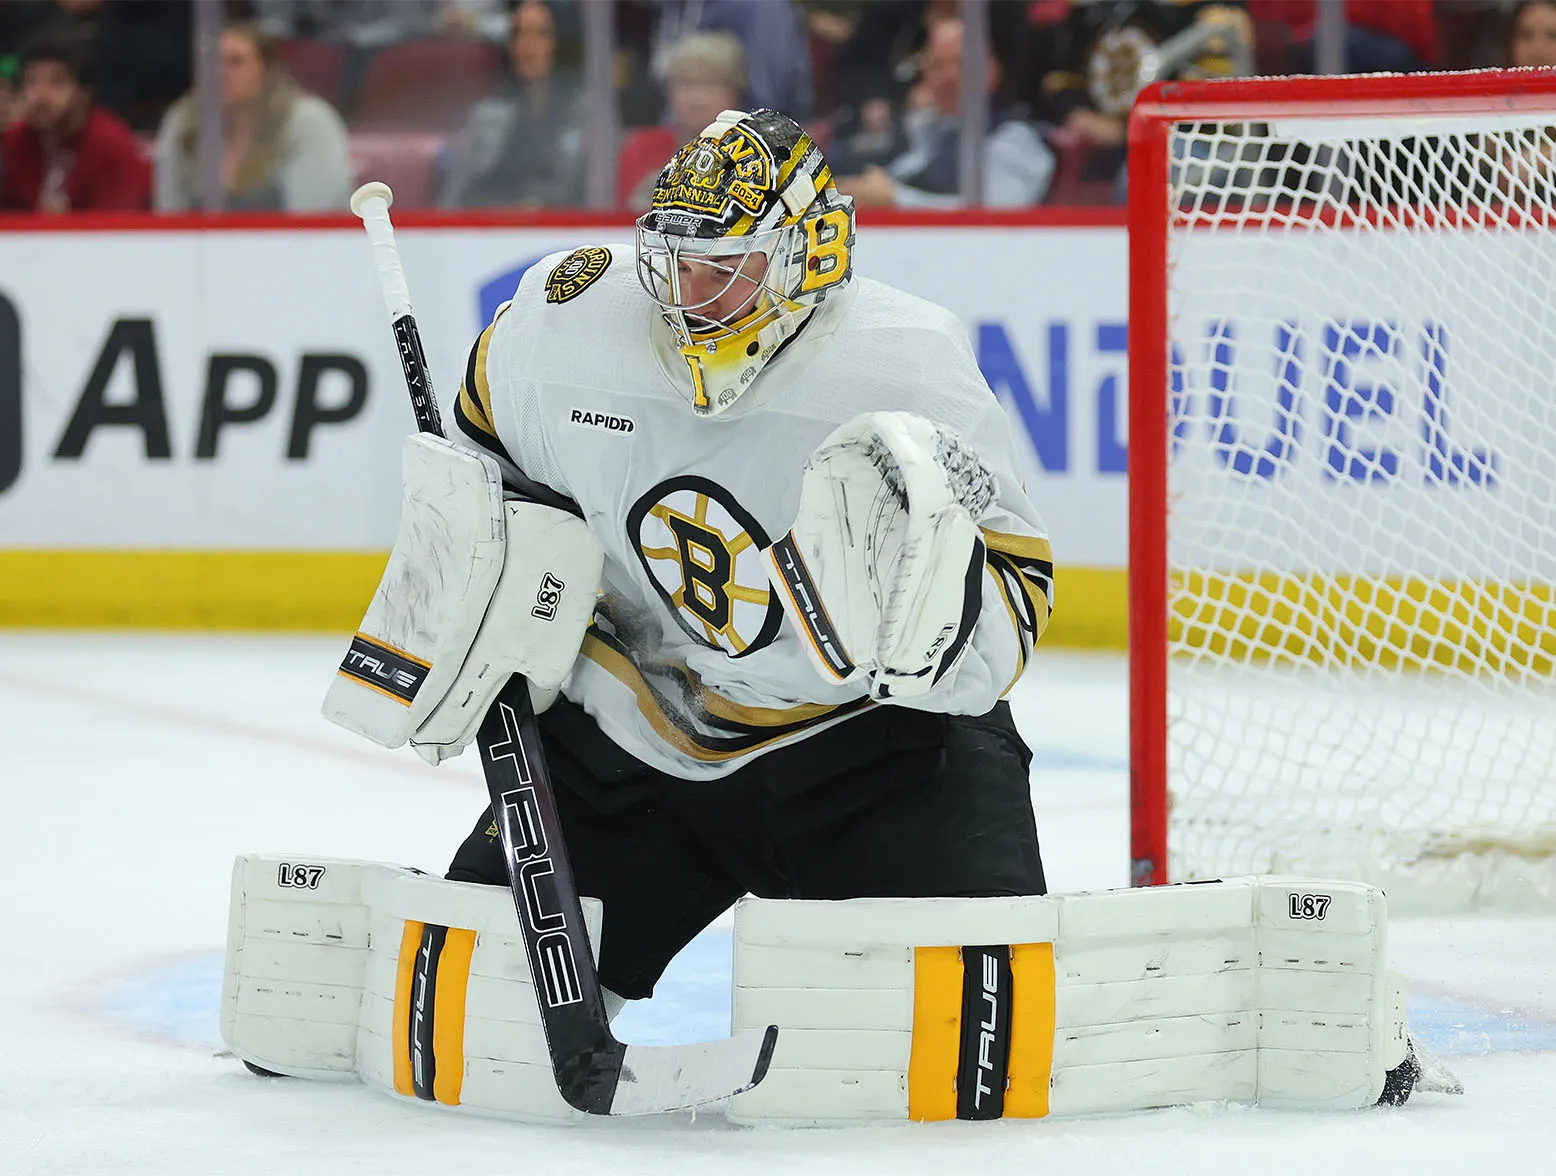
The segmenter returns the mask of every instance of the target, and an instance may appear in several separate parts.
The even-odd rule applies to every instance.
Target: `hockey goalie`
[[[1387,973],[1384,897],[1364,886],[1267,877],[1149,891],[1048,897],[1027,775],[1031,756],[1002,699],[1025,670],[1055,604],[1047,533],[1018,476],[1008,423],[951,313],[854,273],[855,216],[811,138],[784,114],[727,111],[663,169],[633,246],[583,247],[536,263],[472,346],[452,415],[457,441],[422,435],[406,441],[401,531],[380,587],[325,702],[326,717],[387,747],[409,744],[432,764],[462,753],[511,674],[527,679],[607,1008],[649,997],[670,960],[716,917],[736,906],[734,1029],[779,1026],[765,1080],[732,1100],[732,1119],[768,1122],[1027,1117],[1231,1099],[1334,1108],[1404,1100],[1419,1072],[1404,1025],[1402,987]],[[398,1096],[540,1120],[577,1116],[558,1096],[536,991],[568,1000],[567,982],[533,973],[520,940],[498,821],[486,810],[440,879],[396,866],[252,856],[236,864],[223,1007],[224,1037],[253,1069],[304,1077],[356,1077]]]

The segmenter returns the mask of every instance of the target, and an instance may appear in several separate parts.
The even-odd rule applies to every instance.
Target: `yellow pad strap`
[[[1013,995],[1010,1053],[1007,1072],[1008,1082],[1003,1112],[1005,1118],[1039,1118],[1048,1115],[1054,1048],[1056,1012],[1054,951],[1052,943],[1013,944],[1011,962]]]
[[[913,1120],[947,1120],[956,1118],[956,1082],[960,1052],[963,966],[959,947],[928,947],[914,950],[914,1009],[912,1041],[908,1074],[909,1118]]]

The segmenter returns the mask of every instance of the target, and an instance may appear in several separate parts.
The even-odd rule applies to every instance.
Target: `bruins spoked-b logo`
[[[563,303],[576,297],[606,272],[612,258],[609,250],[602,247],[583,247],[575,250],[552,269],[546,280],[546,302],[551,303]]]
[[[682,476],[659,483],[638,499],[628,514],[627,525],[646,573],[685,631],[697,640],[737,658],[767,646],[777,637],[783,609],[773,595],[758,551],[770,542],[758,523],[727,491],[703,477]]]

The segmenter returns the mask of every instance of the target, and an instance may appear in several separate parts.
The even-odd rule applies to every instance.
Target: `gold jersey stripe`
[[[407,920],[404,926],[397,965],[396,985],[393,1006],[392,1046],[394,1090],[405,1097],[415,1097],[412,1069],[410,1030],[410,1015],[414,966],[425,928],[423,922]]]
[[[459,1106],[464,1072],[464,1037],[466,1000],[471,960],[476,939],[476,931],[449,927],[438,962],[433,1016],[434,1094],[436,1101],[451,1106]]]
[[[495,320],[481,332],[471,352],[461,390],[460,402],[465,408],[472,421],[488,431],[495,432],[495,424],[491,406],[490,388],[486,373],[486,361],[495,324]]]
[[[462,410],[469,424],[495,439],[497,437],[487,370],[488,355],[495,327],[512,304],[506,302],[498,311],[493,320],[480,334],[471,352],[465,375],[456,404],[456,410]]]
[[[482,436],[489,438],[500,445],[500,439],[492,426],[484,422],[477,404],[466,388],[462,386],[455,404],[455,412],[461,423]]]
[[[702,703],[709,715],[751,727],[768,727],[787,726],[819,720],[839,710],[839,705],[812,703],[804,703],[784,708],[772,708],[741,704],[705,688]]]
[[[1013,944],[1011,950],[1012,992],[1012,1018],[1006,1092],[1003,1113],[1004,1118],[1039,1118],[1048,1115],[1056,1019],[1056,986],[1053,943]]]
[[[1005,697],[1024,673],[1028,657],[1028,646],[1027,631],[1020,619],[1020,615],[1013,601],[1009,587],[1004,576],[994,560],[990,559],[986,565],[986,570],[993,580],[1005,605],[1017,638],[1017,651],[1016,668],[1010,680],[1002,691],[1000,697]]]
[[[491,407],[491,392],[487,372],[487,359],[495,326],[502,315],[499,314],[489,326],[479,336],[476,344],[473,368],[475,397],[482,411],[482,417],[489,425],[496,426]]]
[[[955,1120],[957,1111],[957,1080],[960,1052],[964,970],[960,948],[952,946],[915,948],[914,955],[913,1022],[908,1073],[909,1119],[919,1121]]]
[[[732,746],[711,745],[700,741],[669,714],[656,693],[629,658],[594,632],[585,637],[580,654],[602,668],[634,694],[639,711],[662,741],[690,758],[703,762],[714,763],[732,760],[771,746],[832,718],[859,710],[868,700],[863,699],[827,709],[825,713],[799,720],[764,737],[758,732],[746,732],[747,738]],[[731,710],[738,708],[739,704],[728,703]],[[753,713],[759,715],[761,710],[753,708]],[[710,741],[719,737],[706,736]]]
[[[979,528],[982,532],[987,548],[991,551],[1052,563],[1051,543],[1049,539],[1032,536],[998,532],[988,528]]]
[[[771,708],[739,703],[702,684],[684,661],[665,662],[664,668],[678,675],[702,709],[704,719],[723,721],[750,729],[759,728],[794,727],[815,722],[845,710],[866,709],[875,703],[868,698],[840,704],[801,703],[788,707]]]
[[[1030,635],[1034,644],[1042,635],[1049,623],[1051,610],[1045,583],[1032,575],[1012,558],[997,552],[988,552],[987,565],[999,574],[999,578],[1006,587],[1014,586],[1029,604],[1034,632]],[[1014,598],[1007,598],[1007,604],[1014,605]]]

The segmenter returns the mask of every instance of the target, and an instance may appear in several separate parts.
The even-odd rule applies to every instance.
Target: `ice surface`
[[[342,649],[339,639],[0,633],[0,965],[0,1174],[217,1174],[580,1173],[614,1176],[848,1172],[852,1176],[973,1171],[1042,1173],[1352,1173],[1547,1170],[1556,1134],[1556,918],[1395,921],[1392,960],[1414,982],[1413,1020],[1466,1082],[1464,1099],[1422,1096],[1405,1109],[1319,1116],[1218,1106],[1056,1122],[913,1125],[805,1132],[730,1127],[716,1109],[646,1121],[590,1123],[580,1128],[535,1127],[401,1104],[360,1087],[258,1080],[217,1052],[216,1009],[231,857],[249,850],[370,858],[440,869],[485,802],[476,766],[458,760],[435,771],[408,754],[383,752],[323,722],[316,708]],[[1119,885],[1126,879],[1127,815],[1124,667],[1120,658],[1043,654],[1015,698],[1022,729],[1035,749],[1034,792],[1051,886],[1063,890]],[[647,1043],[695,1040],[727,1031],[729,932],[717,925],[678,959],[655,999],[622,1014],[621,1036]]]

